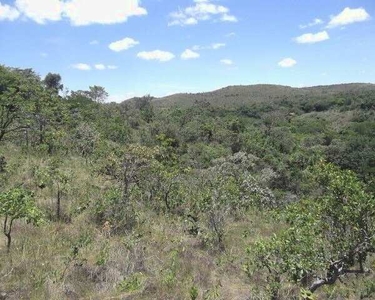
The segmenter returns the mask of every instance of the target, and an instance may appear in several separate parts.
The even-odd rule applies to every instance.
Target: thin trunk
[[[14,219],[11,219],[8,225],[8,220],[9,222],[8,216],[5,216],[3,231],[3,232],[7,239],[7,245],[6,243],[7,249],[7,253],[10,253],[11,244],[12,240],[11,234],[12,230],[12,227]]]
[[[57,198],[57,209],[56,207],[57,211],[56,212],[57,220],[60,220],[61,203],[61,193],[60,188],[58,185]]]
[[[28,130],[25,130],[25,136],[26,148],[29,149],[29,135]]]
[[[5,234],[7,238],[7,253],[10,253],[11,244],[12,238],[11,239],[11,234]]]
[[[6,133],[6,131],[4,130],[0,130],[0,141],[2,141]]]
[[[39,144],[43,144],[44,139],[43,134],[43,126],[41,122],[39,125]]]
[[[165,194],[164,196],[164,200],[167,210],[170,211],[171,209],[169,202],[169,198],[168,200],[169,196],[170,190],[169,188],[168,190]]]

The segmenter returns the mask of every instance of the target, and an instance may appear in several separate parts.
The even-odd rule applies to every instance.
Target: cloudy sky
[[[375,82],[375,0],[176,0],[0,0],[0,64],[14,67],[33,68],[42,76],[49,72],[60,73],[66,87],[72,90],[85,89],[94,84],[104,86],[110,94],[110,100],[119,101],[132,96],[148,94],[159,96],[180,92],[196,92],[212,90],[229,85],[267,83],[290,85],[295,87],[348,82]]]

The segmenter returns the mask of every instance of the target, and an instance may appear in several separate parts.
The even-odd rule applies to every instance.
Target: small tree
[[[115,225],[114,232],[119,232],[131,228],[134,222],[134,199],[139,197],[142,192],[142,182],[145,177],[144,174],[150,172],[150,164],[158,150],[154,148],[150,148],[138,145],[130,145],[125,148],[118,148],[108,154],[100,161],[98,170],[100,174],[105,175],[115,183],[115,187],[107,192],[101,204],[97,205],[97,213],[102,216]]]
[[[214,166],[207,169],[198,171],[197,177],[199,181],[192,192],[193,204],[189,211],[197,214],[194,215],[202,218],[206,221],[207,233],[207,241],[212,243],[220,249],[224,249],[224,239],[226,230],[225,226],[226,220],[229,216],[235,216],[251,207],[262,208],[274,205],[274,196],[271,190],[262,182],[262,178],[256,174],[255,168],[257,157],[240,152],[230,156],[213,161]]]
[[[93,126],[87,123],[81,123],[76,130],[76,132],[74,136],[74,142],[79,153],[86,159],[86,164],[88,160],[88,156],[92,155],[98,142],[100,137],[98,132],[93,127]]]
[[[140,110],[141,116],[147,123],[150,123],[153,119],[155,115],[153,108],[153,104],[152,103],[153,97],[152,97],[148,95],[143,97],[135,99],[135,107]]]
[[[364,265],[369,255],[375,253],[375,201],[374,196],[366,191],[366,186],[350,171],[343,171],[331,164],[320,163],[313,171],[313,177],[318,185],[315,189],[322,192],[314,199],[304,200],[289,206],[284,215],[289,228],[282,231],[268,240],[260,240],[255,247],[249,250],[254,256],[253,262],[256,270],[260,268],[265,268],[269,271],[268,284],[272,286],[279,286],[282,277],[287,277],[291,280],[308,288],[312,293],[322,286],[333,284],[347,274],[360,274],[366,272]],[[272,288],[272,293],[275,300],[278,292],[276,288]]]
[[[48,166],[44,167],[37,168],[35,171],[35,176],[37,181],[37,185],[42,189],[47,186],[51,188],[51,190],[56,189],[56,219],[59,220],[61,219],[61,201],[64,194],[69,190],[73,175],[70,170],[67,171],[59,169],[59,161],[53,160]]]
[[[28,223],[32,223],[37,226],[42,220],[42,214],[40,210],[36,207],[32,193],[22,188],[16,188],[0,194],[0,216],[4,217],[3,226],[3,232],[7,239],[7,251],[9,254],[11,245],[12,237],[12,230],[14,222],[19,219],[25,219]]]

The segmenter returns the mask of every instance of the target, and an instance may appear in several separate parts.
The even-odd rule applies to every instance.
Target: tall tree
[[[43,82],[45,86],[47,89],[56,93],[63,90],[63,85],[61,82],[62,79],[60,75],[58,74],[52,73],[48,73],[44,79]]]
[[[94,85],[89,87],[90,91],[89,90],[89,95],[92,100],[99,103],[103,103],[108,98],[108,94],[105,89],[104,87]]]
[[[28,69],[26,70],[13,69],[0,66],[0,141],[2,141],[5,136],[13,132],[19,131],[28,128],[27,119],[25,113],[28,102],[34,93],[33,90],[37,81],[37,75]]]

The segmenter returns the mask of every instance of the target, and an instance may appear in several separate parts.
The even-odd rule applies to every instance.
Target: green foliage
[[[162,280],[163,284],[170,288],[176,284],[177,278],[176,278],[179,267],[179,253],[177,250],[173,250],[169,255],[168,267],[166,269],[162,270]]]
[[[102,246],[96,260],[96,265],[101,266],[105,265],[108,259],[109,253],[109,248],[107,244],[103,246]]]
[[[121,292],[133,292],[137,291],[141,289],[143,284],[144,276],[142,273],[137,273],[132,275],[118,284],[118,289]]]
[[[35,83],[38,79],[33,72],[28,72],[24,75],[16,69],[13,69],[0,66],[0,141],[4,139],[5,136],[28,128],[28,124],[27,111],[30,106],[30,101],[37,91],[38,87]]]
[[[78,153],[80,154],[87,159],[93,154],[97,144],[99,140],[99,133],[94,129],[92,125],[85,123],[81,123],[77,128],[74,137],[74,143],[76,146]]]
[[[211,289],[207,290],[204,294],[203,300],[216,300],[220,299],[220,295],[221,296],[219,289],[221,288],[217,285]]]
[[[14,188],[14,189],[4,192],[0,194],[0,215],[14,220],[19,219],[25,219],[29,223],[36,225],[41,224],[42,220],[42,214],[40,210],[36,206],[33,197],[33,193],[22,188]]]
[[[40,189],[45,189],[43,188],[49,187],[52,191],[56,193],[56,216],[57,220],[60,220],[61,214],[61,201],[64,194],[66,195],[71,188],[71,182],[73,181],[74,177],[70,170],[65,170],[61,169],[61,161],[58,159],[52,159],[44,166],[40,166],[36,167],[33,171],[36,184]]]
[[[64,257],[64,268],[60,276],[60,280],[63,280],[65,278],[66,274],[70,268],[74,265],[83,265],[83,264],[86,260],[81,254],[81,250],[88,246],[88,245],[92,243],[92,238],[91,234],[87,231],[86,232],[82,232],[76,239],[72,239],[70,242],[70,247],[68,252]]]
[[[316,299],[312,293],[308,290],[302,288],[301,290],[300,297],[301,300],[314,300]]]
[[[11,237],[13,226],[13,222],[17,220],[22,219],[26,220],[26,222],[31,223],[36,226],[40,225],[43,221],[43,216],[42,212],[38,209],[34,202],[33,193],[25,189],[21,188],[15,188],[0,194],[0,216],[4,218],[3,224],[3,232],[7,239],[7,248],[9,252],[11,244]]]
[[[360,299],[371,299],[375,294],[375,282],[372,280],[366,280],[364,283],[365,287],[364,288],[361,292],[360,295]]]
[[[375,202],[374,197],[366,192],[366,186],[358,180],[354,173],[350,171],[342,171],[337,167],[331,164],[320,163],[312,171],[312,176],[315,181],[320,192],[315,199],[304,200],[289,206],[285,213],[285,221],[290,225],[287,229],[267,240],[259,241],[253,250],[249,248],[250,252],[255,251],[255,268],[266,268],[272,277],[277,278],[286,273],[292,281],[309,284],[312,293],[323,284],[333,284],[340,277],[350,272],[364,273],[364,264],[369,254],[374,253],[375,219]],[[319,280],[311,280],[312,276]]]
[[[106,92],[104,87],[94,85],[89,87],[89,91],[87,94],[90,99],[95,102],[100,103],[104,103],[108,96],[108,93]]]
[[[197,299],[199,295],[198,288],[196,286],[192,286],[189,291],[190,298],[191,300],[195,300]]]
[[[63,84],[61,84],[61,80],[62,80],[61,76],[58,74],[48,73],[44,79],[43,81],[47,89],[53,91],[51,92],[57,93],[63,89]]]

